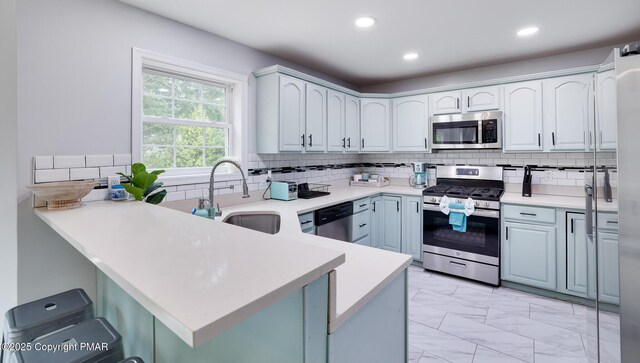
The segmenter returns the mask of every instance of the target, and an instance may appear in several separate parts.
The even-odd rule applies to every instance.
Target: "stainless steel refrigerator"
[[[593,123],[589,128],[594,140],[593,152],[585,171],[586,227],[587,243],[586,254],[588,270],[587,323],[585,342],[589,363],[601,362],[612,363],[640,363],[640,53],[640,43],[614,49],[594,78],[595,102]],[[603,145],[618,145],[614,152]],[[602,128],[607,123],[615,128]]]

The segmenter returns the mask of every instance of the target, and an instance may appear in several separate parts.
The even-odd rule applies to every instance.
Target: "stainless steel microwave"
[[[431,149],[498,149],[502,148],[502,111],[493,111],[491,112],[485,112],[432,116],[429,120],[429,136]]]

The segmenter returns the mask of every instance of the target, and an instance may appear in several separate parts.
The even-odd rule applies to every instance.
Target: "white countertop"
[[[390,185],[381,188],[341,186],[333,186],[329,187],[330,195],[311,199],[300,199],[289,201],[267,200],[234,206],[222,207],[223,215],[215,220],[221,221],[227,216],[240,213],[260,211],[278,213],[281,217],[281,225],[279,233],[275,236],[283,236],[315,245],[329,248],[342,252],[346,255],[346,262],[336,268],[336,282],[335,307],[330,313],[329,332],[334,332],[340,325],[346,321],[407,267],[412,261],[412,257],[407,255],[303,233],[300,228],[298,214],[312,211],[343,202],[355,200],[382,193],[422,196],[422,190],[412,188],[408,186]]]
[[[320,243],[300,243],[300,234],[286,233],[270,235],[222,223],[213,223],[209,220],[163,207],[132,201],[120,202],[102,201],[87,203],[78,209],[52,211],[42,208],[35,210],[36,214],[191,347],[198,346],[291,293],[333,270],[345,261],[345,254],[341,248],[326,248]],[[372,257],[371,264],[383,264],[377,254],[362,252],[362,258]],[[284,230],[291,230],[289,218],[283,222]],[[373,277],[354,275],[353,280]],[[404,255],[397,258],[389,257],[394,262]]]
[[[509,192],[503,194],[500,200],[501,203],[514,204],[528,205],[546,207],[561,208],[583,210],[585,209],[585,198],[576,196],[549,195],[543,194],[535,194],[530,197],[524,197],[519,193],[507,193]],[[604,212],[618,212],[618,201],[616,198],[611,202],[607,202],[603,199],[598,199],[598,210]]]

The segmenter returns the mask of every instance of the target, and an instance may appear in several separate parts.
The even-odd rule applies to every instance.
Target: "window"
[[[217,84],[173,75],[149,69],[143,69],[143,137],[141,161],[151,168],[190,168],[211,166],[218,159],[229,155],[229,135],[233,130],[227,104],[233,89],[230,85]]]
[[[187,175],[194,176],[208,174],[214,162],[223,157],[233,157],[241,162],[246,152],[242,123],[245,113],[245,106],[247,77],[133,48],[133,62],[132,113],[132,153],[135,161],[140,161],[152,169],[167,169],[166,177]],[[221,167],[220,172],[235,172],[234,170]]]

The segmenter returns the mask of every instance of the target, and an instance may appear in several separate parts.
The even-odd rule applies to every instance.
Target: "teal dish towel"
[[[451,210],[449,214],[449,223],[454,231],[462,232],[466,232],[467,226],[467,216],[462,212],[458,212],[453,210],[464,210],[464,205],[459,203],[451,203],[450,208]]]

